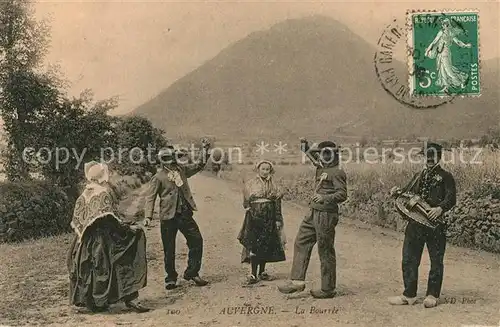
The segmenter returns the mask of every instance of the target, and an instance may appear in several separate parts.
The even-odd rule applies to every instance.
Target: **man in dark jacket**
[[[203,140],[203,157],[197,163],[181,163],[178,159],[179,153],[170,146],[160,151],[158,155],[162,165],[156,174],[152,177],[145,195],[145,214],[144,225],[148,225],[152,219],[156,198],[160,197],[159,213],[161,224],[161,235],[164,253],[164,262],[166,275],[165,280],[165,288],[169,290],[175,288],[178,275],[175,268],[175,248],[177,231],[180,231],[186,239],[189,250],[188,257],[188,265],[183,276],[185,280],[193,280],[199,287],[209,284],[198,275],[201,268],[203,249],[203,240],[198,226],[193,217],[193,211],[198,211],[188,184],[188,178],[203,170],[208,160],[209,155],[208,150],[210,146],[207,140]]]
[[[338,205],[347,199],[346,174],[340,166],[340,159],[339,150],[335,143],[327,141],[320,143],[317,148],[310,149],[306,139],[301,139],[301,146],[303,150],[316,167],[316,187],[310,203],[311,213],[305,217],[300,226],[294,245],[294,254],[291,272],[290,281],[284,285],[277,287],[281,293],[291,293],[303,291],[305,287],[305,278],[309,263],[312,249],[317,242],[321,266],[321,289],[310,291],[311,295],[316,298],[331,298],[335,296],[336,280],[336,255],[334,246],[335,230],[339,217],[339,209]]]
[[[431,264],[424,307],[429,308],[437,306],[442,286],[444,268],[443,263],[446,244],[446,224],[443,218],[445,212],[449,211],[456,203],[456,188],[455,181],[451,173],[443,169],[439,164],[442,154],[442,147],[435,143],[428,143],[420,153],[426,155],[426,165],[423,171],[416,174],[405,188],[401,189],[396,187],[391,190],[392,195],[408,192],[421,196],[432,208],[429,213],[429,220],[438,223],[438,227],[434,229],[410,220],[406,228],[403,249],[402,265],[404,285],[403,295],[389,298],[389,303],[393,305],[401,305],[414,304],[416,300],[418,280],[418,270],[425,243],[427,246]]]

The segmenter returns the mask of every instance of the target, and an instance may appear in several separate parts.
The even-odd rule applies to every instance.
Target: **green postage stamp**
[[[479,18],[478,11],[465,10],[463,11],[441,11],[427,12],[411,11],[407,13],[408,33],[408,48],[409,88],[413,96],[479,96],[481,92],[480,77],[479,44]]]

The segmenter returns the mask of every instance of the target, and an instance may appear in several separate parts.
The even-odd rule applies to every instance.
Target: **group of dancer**
[[[203,238],[193,215],[197,209],[187,179],[202,170],[210,157],[209,141],[203,141],[203,158],[195,163],[182,163],[177,160],[178,154],[171,146],[157,153],[161,166],[150,181],[145,196],[144,219],[140,224],[128,223],[118,209],[118,201],[109,182],[108,166],[95,161],[85,164],[86,188],[77,200],[72,225],[76,235],[70,251],[68,266],[70,278],[70,304],[98,312],[107,310],[111,304],[121,302],[138,313],[151,310],[138,302],[138,293],[147,283],[146,239],[143,227],[151,224],[156,201],[159,197],[159,216],[164,255],[165,289],[176,289],[178,276],[175,265],[176,234],[179,230],[186,239],[189,252],[183,278],[201,287],[210,283],[200,276],[203,253]],[[305,291],[305,279],[313,247],[317,243],[321,269],[321,288],[309,291],[312,297],[320,299],[334,298],[336,294],[336,271],[335,230],[339,220],[339,205],[347,199],[347,176],[340,164],[340,149],[334,142],[324,141],[310,149],[307,139],[301,139],[301,148],[316,167],[315,186],[310,202],[310,213],[302,220],[295,238],[292,265],[289,281],[277,287],[280,292],[287,294]],[[393,188],[391,194],[410,192],[421,196],[432,208],[428,214],[429,219],[437,223],[435,230],[409,220],[405,233],[402,264],[404,287],[403,295],[389,298],[389,303],[395,305],[415,304],[417,299],[418,269],[424,245],[427,244],[431,262],[427,291],[423,306],[430,308],[438,304],[443,278],[443,261],[446,242],[444,214],[454,206],[457,199],[454,177],[439,165],[442,154],[441,145],[427,142],[421,152],[426,158],[426,165],[403,189]],[[241,261],[252,265],[246,284],[252,285],[272,278],[266,270],[266,263],[285,261],[284,219],[282,212],[282,192],[273,179],[275,169],[272,161],[262,160],[255,165],[256,176],[246,181],[243,192],[244,219],[237,238],[243,247]]]

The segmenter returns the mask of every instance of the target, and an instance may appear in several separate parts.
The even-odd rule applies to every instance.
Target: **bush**
[[[70,230],[70,223],[74,206],[62,189],[57,187],[46,181],[32,181],[30,182],[16,182],[18,183],[6,182],[0,184],[0,193],[2,196],[0,199],[0,242],[10,242],[59,234]]]
[[[141,187],[141,180],[139,177],[135,176],[121,176],[117,175],[112,178],[111,178],[110,182],[111,186],[114,191],[119,197],[119,199],[122,199],[124,195],[128,194],[131,190]]]
[[[0,183],[0,226],[0,242],[13,242],[55,235],[71,231],[70,224],[76,199],[69,198],[62,188],[58,187],[47,181],[31,181],[29,182],[8,182]],[[139,177],[112,175],[110,185],[116,200],[120,200],[134,189],[138,188],[142,185]],[[78,188],[78,195],[83,191],[85,184],[81,183]]]
[[[113,153],[119,155],[119,160],[110,162],[110,168],[122,175],[126,175],[130,176],[137,175],[144,181],[146,174],[155,172],[156,160],[156,156],[159,150],[165,147],[168,143],[164,135],[164,131],[154,127],[148,119],[138,116],[126,116],[128,117],[116,118],[113,127],[113,133],[116,137],[116,147]]]

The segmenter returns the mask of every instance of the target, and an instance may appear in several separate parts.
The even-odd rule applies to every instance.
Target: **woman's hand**
[[[430,54],[431,48],[427,48],[425,51],[425,55],[426,57],[430,57]]]
[[[276,225],[278,229],[281,229],[283,227],[283,223],[280,221],[276,221]]]
[[[278,200],[279,198],[277,194],[272,193],[272,195],[271,193],[268,197],[269,200],[274,201]]]
[[[130,224],[129,227],[133,230],[138,230],[142,228],[142,226],[135,224]]]

